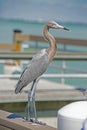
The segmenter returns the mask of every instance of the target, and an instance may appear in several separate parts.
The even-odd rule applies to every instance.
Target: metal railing
[[[55,78],[53,77],[58,78],[87,78],[87,74],[79,73],[81,74],[44,74],[40,77],[49,78]],[[19,78],[20,74],[0,74],[0,78],[4,79],[3,78],[5,79],[8,78]]]

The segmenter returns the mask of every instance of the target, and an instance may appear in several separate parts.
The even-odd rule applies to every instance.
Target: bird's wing
[[[46,51],[44,51],[42,55],[42,52],[40,52],[36,55],[35,55],[31,61],[22,73],[16,86],[15,92],[17,93],[21,91],[23,87],[24,87],[34,80],[36,79],[43,74],[46,70],[48,66],[48,55]]]

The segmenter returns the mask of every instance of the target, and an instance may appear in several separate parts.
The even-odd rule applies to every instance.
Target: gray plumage
[[[51,45],[46,49],[44,49],[42,50],[34,56],[28,65],[22,73],[16,86],[15,93],[19,93],[22,89],[23,88],[29,84],[29,83],[33,81],[33,83],[28,93],[28,104],[27,115],[26,119],[29,121],[31,121],[31,120],[30,116],[31,117],[30,108],[31,104],[30,106],[30,101],[31,99],[33,103],[34,111],[35,121],[32,122],[38,123],[36,111],[35,98],[35,92],[37,84],[39,80],[39,77],[45,72],[48,67],[48,66],[52,60],[56,53],[57,47],[55,38],[49,33],[49,29],[51,28],[60,29],[68,30],[68,29],[60,25],[53,21],[49,21],[45,26],[43,31],[44,37],[49,43]]]
[[[44,48],[43,50],[42,50],[35,55],[29,63],[27,67],[26,67],[22,73],[16,86],[15,93],[19,93],[22,89],[22,88],[26,86],[31,82],[38,78],[40,76],[45,72],[47,68],[49,63],[48,62],[48,54]]]
[[[49,64],[53,58],[56,52],[57,46],[56,48],[56,43],[55,39],[49,32],[49,28],[61,29],[68,30],[68,29],[60,25],[53,21],[49,21],[46,25],[43,31],[44,37],[48,42],[49,42],[50,46],[48,49],[44,49],[40,51],[40,52],[35,55],[29,64],[24,70],[22,73],[16,86],[15,92],[16,94],[20,92],[22,89],[24,87],[29,84],[29,83],[33,81],[43,74],[46,70]]]

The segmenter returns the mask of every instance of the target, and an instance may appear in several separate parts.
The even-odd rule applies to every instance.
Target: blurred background
[[[29,62],[29,61],[36,52],[43,48],[47,48],[49,46],[48,43],[43,40],[43,35],[42,31],[47,21],[53,20],[66,27],[71,31],[55,30],[50,30],[53,36],[55,36],[57,40],[58,46],[57,54],[47,70],[45,74],[41,79],[41,81],[37,90],[37,94],[36,96],[38,113],[39,117],[43,118],[49,123],[53,119],[51,124],[56,127],[56,117],[57,109],[66,104],[72,101],[79,100],[86,100],[87,78],[87,0],[52,0],[54,1],[46,0],[7,0],[0,0],[0,90],[1,94],[0,101],[0,109],[6,110],[14,112],[18,112],[23,114],[23,111],[27,103],[27,99],[26,94],[29,88],[26,88],[23,92],[25,98],[14,94],[15,85],[21,72],[26,66]],[[21,102],[22,109],[18,111],[18,102]],[[43,96],[44,93],[44,98],[38,96],[41,91]],[[46,107],[40,107],[40,103],[41,104]],[[50,95],[47,98],[46,95]],[[44,114],[41,112],[44,111]],[[16,108],[14,107],[16,104]],[[58,41],[59,38],[59,43]]]

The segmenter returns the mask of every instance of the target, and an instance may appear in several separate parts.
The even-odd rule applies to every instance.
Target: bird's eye
[[[55,24],[52,24],[52,27],[55,27]]]

